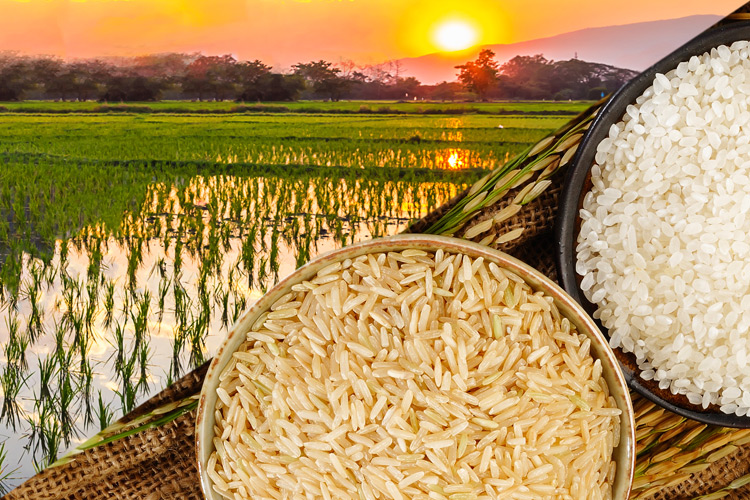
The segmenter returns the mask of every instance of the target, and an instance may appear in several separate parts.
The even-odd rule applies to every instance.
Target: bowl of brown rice
[[[471,242],[446,237],[403,235],[360,243],[320,256],[284,279],[252,306],[231,330],[211,364],[202,389],[196,426],[196,450],[202,488],[207,499],[421,499],[472,500],[504,498],[628,499],[634,470],[634,425],[632,405],[626,383],[606,340],[582,308],[544,275],[508,255]]]

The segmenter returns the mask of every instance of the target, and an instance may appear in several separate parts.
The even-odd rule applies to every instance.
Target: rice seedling
[[[151,293],[147,290],[142,294],[133,294],[132,299],[132,306],[129,311],[130,321],[132,327],[134,342],[132,351],[139,351],[142,345],[148,342],[148,321],[151,304]]]
[[[172,356],[170,360],[170,368],[169,372],[175,380],[179,378],[182,372],[182,368],[181,355],[187,339],[191,336],[190,331],[192,326],[188,320],[188,314],[187,312],[190,308],[190,300],[177,275],[174,281],[173,288],[174,301],[175,305],[174,314],[176,321],[176,325],[175,334],[172,340]]]
[[[148,369],[151,350],[148,343],[142,343],[137,352],[139,368],[138,379],[135,388],[136,392],[140,392],[142,394],[148,394],[149,376],[149,371]]]
[[[83,411],[83,418],[86,426],[94,422],[93,389],[93,367],[89,360],[88,355],[82,350],[80,364],[80,379],[78,387],[79,396],[82,401]]]
[[[101,391],[98,391],[98,395],[97,406],[95,410],[96,417],[100,430],[104,430],[106,428],[111,424],[114,414],[110,407],[111,403],[105,403]]]
[[[103,324],[104,328],[108,329],[111,327],[114,316],[115,298],[115,280],[107,280],[105,285],[104,308],[104,317]]]
[[[51,404],[39,404],[39,401],[35,405],[35,415],[29,415],[27,418],[28,426],[30,430],[26,449],[32,452],[32,458],[34,470],[38,472],[44,469],[56,460],[59,453],[63,438],[56,412]]]
[[[43,324],[44,316],[44,311],[40,309],[40,300],[42,280],[42,266],[33,264],[29,266],[29,273],[32,280],[27,283],[25,299],[29,302],[31,310],[27,320],[27,333],[30,345],[38,338],[44,334],[44,328]]]
[[[57,395],[56,402],[56,414],[59,424],[60,435],[65,446],[69,446],[72,438],[78,436],[78,430],[75,424],[76,418],[74,405],[76,400],[78,385],[73,372],[72,371],[73,351],[69,350],[64,358],[58,361],[60,365],[57,371],[56,390]]]
[[[51,401],[53,392],[52,387],[52,377],[54,377],[57,366],[57,361],[55,357],[49,355],[42,358],[37,358],[38,367],[37,372],[39,375],[39,391],[36,395],[36,401],[47,402]]]
[[[164,316],[166,299],[169,292],[169,288],[171,283],[171,278],[163,275],[159,282],[159,285],[157,293],[158,321],[159,325],[161,325]]]
[[[20,321],[17,314],[9,315],[6,317],[6,325],[8,333],[8,340],[4,348],[4,352],[7,364],[17,366],[20,370],[25,371],[28,367],[26,356],[26,351],[30,342],[30,338],[20,331]]]
[[[6,495],[11,489],[7,482],[12,479],[18,468],[11,469],[7,461],[7,451],[5,447],[5,442],[0,443],[0,495]]]
[[[221,316],[220,315],[222,328],[227,328],[229,325],[229,299],[232,292],[228,289],[223,289],[219,284],[214,293],[215,301],[220,304]],[[229,281],[231,284],[233,276],[233,270],[230,270]]]
[[[3,398],[2,405],[0,408],[0,420],[4,421],[7,425],[15,431],[17,425],[21,422],[22,414],[22,409],[20,404],[19,395],[27,382],[29,375],[16,364],[6,364],[0,376],[0,388],[2,388]]]

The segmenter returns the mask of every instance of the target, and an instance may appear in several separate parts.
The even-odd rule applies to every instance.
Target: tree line
[[[517,56],[501,65],[496,61],[494,52],[488,49],[483,49],[476,60],[455,67],[459,70],[458,78],[465,88],[475,93],[480,100],[492,98],[531,100],[547,99],[562,100],[598,99],[616,90],[636,76],[637,72],[604,64],[583,61],[576,58],[565,61],[548,60],[542,54],[531,56]]]
[[[397,100],[429,99],[439,101],[485,99],[592,99],[616,89],[637,74],[631,71],[573,59],[566,61],[550,61],[541,56],[518,56],[500,66],[491,50],[483,50],[477,59],[456,67],[458,81],[425,86],[415,78],[405,76],[398,61],[360,67],[350,61],[337,63],[322,60],[295,64],[287,72],[280,72],[258,60],[250,61],[238,60],[230,55],[214,56],[174,53],[121,58],[66,61],[52,57],[34,57],[5,52],[0,54],[0,101],[35,99],[74,101],[154,101],[163,99],[188,100],[291,101],[299,99],[360,100],[382,99]]]

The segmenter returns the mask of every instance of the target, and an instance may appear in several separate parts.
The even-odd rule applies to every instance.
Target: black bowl
[[[576,252],[576,241],[580,228],[579,212],[585,194],[591,189],[590,170],[594,161],[597,145],[607,136],[611,125],[621,120],[628,105],[634,102],[652,83],[657,73],[666,73],[694,55],[700,55],[719,45],[729,45],[736,40],[750,40],[750,22],[739,22],[705,31],[648,69],[617,91],[600,111],[585,136],[568,171],[560,202],[560,206],[556,224],[558,247],[556,261],[562,287],[591,314],[597,308],[585,298],[579,287],[581,277],[575,272]],[[691,404],[684,395],[674,395],[668,390],[660,390],[657,382],[644,380],[640,377],[634,354],[624,353],[619,347],[615,352],[630,388],[654,403],[682,416],[708,424],[740,428],[750,428],[750,416],[742,417],[722,413],[714,404],[707,409]],[[598,325],[606,335],[606,330],[598,320]]]

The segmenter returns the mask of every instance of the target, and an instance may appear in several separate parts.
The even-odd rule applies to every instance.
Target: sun
[[[477,30],[472,25],[467,22],[458,20],[452,20],[443,22],[437,26],[434,32],[434,41],[440,48],[446,51],[455,51],[467,49],[475,44],[478,38]]]

